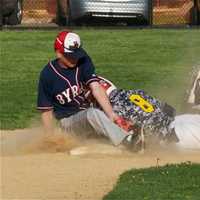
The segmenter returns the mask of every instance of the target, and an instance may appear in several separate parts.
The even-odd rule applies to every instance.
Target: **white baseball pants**
[[[87,135],[94,134],[101,135],[106,137],[111,141],[113,145],[118,145],[129,135],[125,131],[109,120],[109,119],[105,114],[104,112],[98,109],[94,108],[90,108],[79,112],[78,113],[67,118],[60,119],[61,127],[64,131],[68,133],[81,134]]]

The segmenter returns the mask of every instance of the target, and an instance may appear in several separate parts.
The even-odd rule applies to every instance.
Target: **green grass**
[[[136,169],[128,171],[121,175],[116,185],[112,191],[103,198],[103,200],[198,200],[200,196],[200,175],[199,177],[200,166],[199,164],[183,163],[181,164],[171,165],[167,165],[163,167],[157,167],[159,168],[154,167],[146,169]]]
[[[195,65],[200,65],[200,58],[199,54],[200,50],[200,30],[161,30],[157,29],[153,30],[144,29],[138,30],[105,30],[83,29],[77,31],[80,35],[83,41],[83,45],[93,59],[97,73],[98,73],[112,80],[119,87],[128,89],[135,88],[140,88],[144,89],[154,96],[166,101],[176,107],[179,113],[183,108],[182,104],[185,100],[185,88],[188,87],[189,74]],[[0,61],[0,115],[1,129],[8,129],[23,128],[29,126],[32,119],[38,118],[39,114],[36,110],[37,82],[39,73],[42,68],[50,59],[54,57],[53,44],[57,31],[0,31],[0,46],[1,50]]]

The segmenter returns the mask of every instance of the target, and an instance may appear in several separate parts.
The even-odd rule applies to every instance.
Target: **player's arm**
[[[96,100],[105,113],[111,121],[115,122],[118,126],[126,130],[126,121],[117,115],[113,110],[105,90],[103,88],[99,83],[98,80],[99,80],[95,74],[95,72],[94,67],[90,58],[88,58],[83,68],[82,67],[83,78],[84,76],[83,80],[85,83],[91,90],[93,96]]]
[[[52,135],[54,131],[53,118],[54,118],[53,113],[53,105],[51,96],[50,91],[51,90],[49,87],[48,73],[46,71],[42,71],[40,75],[40,77],[38,87],[38,95],[37,104],[37,108],[41,113],[41,120],[44,130],[44,136],[51,135]]]
[[[44,131],[45,137],[47,137],[54,134],[54,130],[53,115],[53,111],[51,110],[42,110],[41,113],[41,119]]]
[[[111,105],[105,91],[103,89],[98,82],[99,79],[97,77],[95,73],[95,69],[91,59],[89,58],[91,57],[85,57],[85,61],[84,65],[81,66],[82,71],[83,81],[89,87],[91,91],[93,96],[101,107],[105,113],[110,119],[110,120],[115,121],[118,116],[114,113]]]
[[[99,104],[110,120],[117,124],[118,126],[128,132],[132,127],[133,124],[132,123],[117,115],[113,110],[108,97],[105,90],[98,82],[93,82],[89,84],[89,86],[95,99],[96,99]]]
[[[114,113],[111,105],[107,95],[105,91],[100,85],[99,83],[95,81],[96,82],[91,82],[89,85],[90,88],[94,97],[97,101],[103,110],[106,114],[111,120],[112,121],[116,121],[118,117],[119,116],[115,113]]]

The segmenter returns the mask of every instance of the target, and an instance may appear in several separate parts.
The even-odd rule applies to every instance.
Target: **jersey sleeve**
[[[38,91],[37,108],[39,110],[48,110],[53,109],[52,98],[52,97],[50,93],[49,81],[48,80],[44,75],[42,72],[40,75],[38,86]]]
[[[82,67],[82,72],[81,76],[83,77],[83,82],[87,85],[91,84],[90,83],[98,81],[98,78],[95,72],[95,68],[90,58],[88,57],[86,57],[84,63]]]

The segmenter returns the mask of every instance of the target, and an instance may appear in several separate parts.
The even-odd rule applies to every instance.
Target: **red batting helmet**
[[[61,31],[57,36],[55,40],[54,47],[55,51],[59,51],[60,53],[65,54],[74,58],[78,59],[84,56],[85,54],[81,47],[81,41],[79,35],[75,33],[66,31]]]

